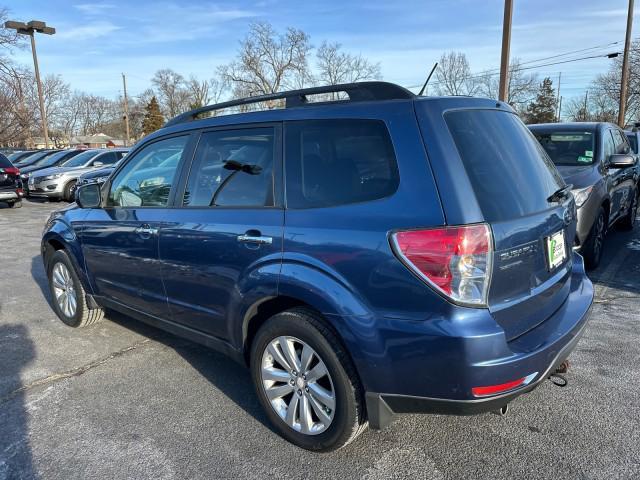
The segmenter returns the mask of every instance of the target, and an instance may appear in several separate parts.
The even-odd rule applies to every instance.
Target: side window
[[[625,135],[619,130],[613,130],[616,147],[616,153],[625,154],[630,152],[630,148]]]
[[[104,165],[111,165],[117,161],[117,158],[115,153],[113,152],[109,152],[98,156],[92,163],[92,165],[96,163],[101,163]]]
[[[614,154],[616,151],[614,139],[613,139],[611,130],[607,130],[604,134],[603,141],[603,157],[605,162],[607,162],[610,155]]]
[[[286,149],[287,207],[292,208],[306,208],[335,206],[380,199],[391,195],[398,189],[399,177],[394,151],[388,131],[384,122],[376,120],[350,120],[321,120],[288,122],[285,127]]]
[[[178,164],[189,138],[188,136],[178,136],[154,142],[144,147],[133,156],[112,181],[107,203],[108,206],[134,207],[155,206],[166,206],[175,177]]]
[[[231,206],[258,207],[274,205],[273,182],[274,142],[274,129],[269,127],[237,130],[227,130],[202,133],[190,171],[182,205],[191,207],[196,206]]]

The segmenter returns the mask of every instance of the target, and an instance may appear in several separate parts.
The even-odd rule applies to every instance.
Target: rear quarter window
[[[377,120],[351,120],[321,120],[288,122],[285,127],[285,140],[286,187],[287,204],[289,208],[308,208],[336,206],[371,201],[392,195],[398,189],[399,177],[395,155],[389,133],[384,122]]]
[[[446,113],[445,120],[452,136],[486,221],[497,221],[515,218],[545,210],[551,207],[546,199],[565,184],[553,164],[540,145],[519,118],[513,113],[495,110],[459,110]]]

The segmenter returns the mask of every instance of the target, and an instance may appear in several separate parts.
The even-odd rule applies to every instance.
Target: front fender
[[[72,224],[80,220],[88,213],[77,209],[78,214],[74,214],[67,216],[65,211],[58,211],[53,213],[46,223],[41,242],[41,254],[46,272],[48,267],[46,263],[45,255],[47,250],[47,246],[51,246],[55,249],[63,248],[67,253],[86,292],[92,292],[86,273],[84,266],[84,260],[80,238]]]

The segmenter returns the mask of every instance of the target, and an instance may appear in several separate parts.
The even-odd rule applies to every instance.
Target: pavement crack
[[[14,397],[24,392],[34,388],[53,383],[69,378],[76,377],[82,375],[88,371],[104,364],[113,359],[120,357],[141,347],[152,341],[147,338],[133,344],[87,364],[64,372],[56,373],[47,376],[33,381],[16,389],[4,396],[0,397],[0,406]]]

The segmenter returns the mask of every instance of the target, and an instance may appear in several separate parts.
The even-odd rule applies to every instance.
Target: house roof
[[[80,136],[76,136],[71,139],[71,144],[83,144],[102,143],[106,143],[114,138],[104,134],[100,133],[99,134]]]

